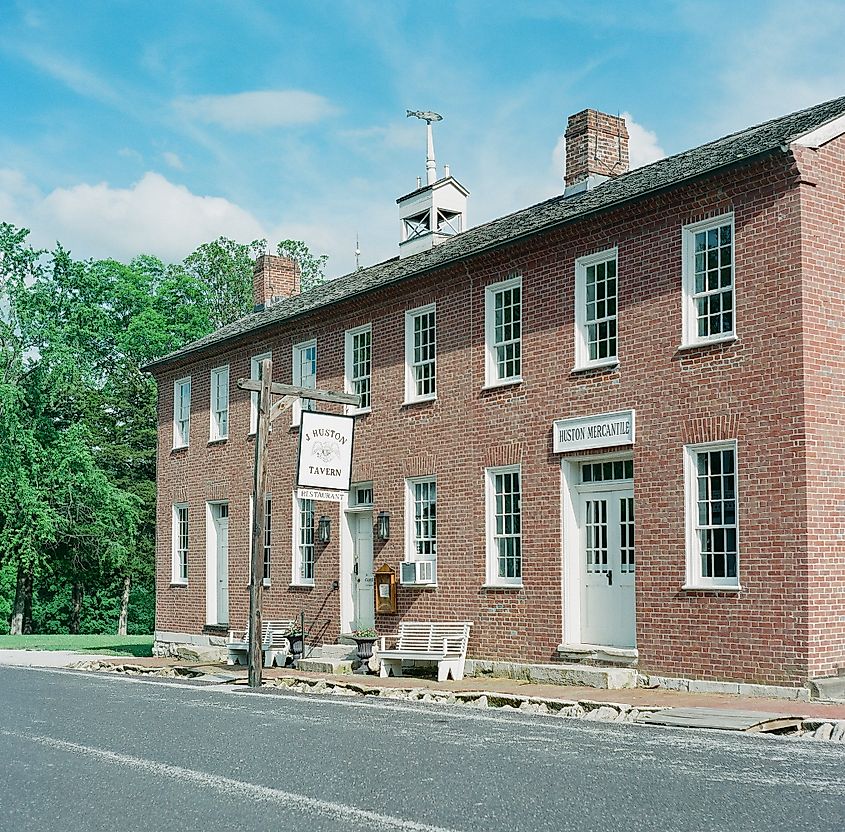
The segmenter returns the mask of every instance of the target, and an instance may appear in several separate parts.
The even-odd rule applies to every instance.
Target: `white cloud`
[[[174,103],[174,107],[187,117],[208,123],[213,123],[232,131],[245,131],[312,123],[339,112],[328,100],[316,94],[300,90],[278,90],[245,92],[229,95],[211,95],[179,98]]]
[[[178,170],[184,170],[184,164],[179,156],[173,152],[167,151],[162,153],[162,157],[167,164],[172,168]]]
[[[167,261],[179,261],[201,244],[222,235],[244,241],[266,236],[262,225],[251,213],[222,197],[196,195],[183,186],[175,185],[159,174],[150,171],[129,188],[114,188],[104,182],[95,185],[81,184],[67,188],[57,188],[45,195],[16,171],[0,170],[0,215],[32,230],[33,243],[50,248],[58,239],[78,257],[110,257],[127,260],[140,253],[152,253]]]

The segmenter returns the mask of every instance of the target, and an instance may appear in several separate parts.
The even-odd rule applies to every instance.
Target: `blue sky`
[[[329,257],[331,277],[352,270],[357,232],[364,266],[394,256],[399,248],[396,197],[414,188],[416,176],[424,174],[425,136],[423,123],[405,117],[405,109],[432,109],[445,116],[435,133],[437,157],[470,191],[469,224],[478,224],[561,192],[562,138],[567,116],[586,107],[628,114],[633,163],[641,164],[777,115],[845,94],[845,66],[839,58],[845,38],[845,2],[819,2],[585,2],[466,0],[462,2],[253,2],[101,0],[0,0],[0,218],[32,229],[34,242],[48,246],[59,239],[78,256],[129,258],[144,251],[175,261],[220,233],[240,240],[298,238]]]

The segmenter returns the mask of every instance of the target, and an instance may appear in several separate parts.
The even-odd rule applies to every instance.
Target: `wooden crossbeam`
[[[359,394],[345,393],[308,388],[276,382],[271,382],[270,391],[275,395],[299,397],[319,401],[349,404],[358,407],[361,398]],[[240,389],[256,392],[261,392],[262,380],[243,378],[238,380],[237,385]]]

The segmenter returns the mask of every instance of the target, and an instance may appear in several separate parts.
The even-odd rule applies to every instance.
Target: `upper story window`
[[[188,580],[188,504],[173,504],[172,527],[172,583],[187,584]]]
[[[173,448],[187,447],[189,443],[191,395],[191,378],[187,377],[174,382],[173,421]]]
[[[211,441],[228,438],[229,386],[229,367],[225,366],[211,370],[210,387],[210,412],[211,416],[210,437]]]
[[[682,232],[683,312],[683,347],[735,339],[734,246],[734,217],[732,213],[684,227]]]
[[[521,276],[514,276],[506,281],[488,286],[485,293],[486,373],[486,385],[490,386],[521,381],[521,340],[522,336],[521,315],[522,300],[521,296],[522,282]]]
[[[371,409],[372,338],[372,329],[370,324],[358,328],[346,331],[345,338],[345,379],[347,392],[356,393],[361,397],[360,405],[356,408],[349,408],[349,412],[365,412]]]
[[[520,465],[487,469],[486,493],[487,511],[487,584],[492,585],[522,585],[521,518],[521,474]]]
[[[687,519],[687,588],[722,589],[739,589],[738,566],[738,507],[736,463],[737,459],[736,442],[725,442],[686,446],[685,451],[686,515]]]
[[[250,367],[250,378],[256,380],[262,380],[262,361],[273,358],[271,352],[267,352],[251,358]],[[259,396],[259,392],[251,392],[251,399],[250,422],[250,433],[255,433],[257,429],[258,408]]]
[[[406,384],[405,399],[406,403],[436,399],[436,315],[434,304],[406,312]]]
[[[613,248],[576,260],[575,301],[575,370],[614,365],[617,361],[617,304],[618,294],[617,271],[617,250]]]
[[[317,384],[317,343],[314,339],[293,346],[292,365],[293,370],[292,377],[293,385],[316,390]],[[293,403],[292,412],[292,425],[297,426],[301,423],[301,410],[314,410],[316,406],[314,400],[304,399],[299,399]]]

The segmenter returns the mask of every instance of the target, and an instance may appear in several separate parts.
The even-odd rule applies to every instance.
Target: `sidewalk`
[[[398,690],[424,690],[456,693],[474,691],[533,698],[628,705],[632,708],[704,708],[738,712],[755,712],[779,714],[830,721],[845,720],[845,702],[800,701],[722,694],[706,694],[645,688],[607,689],[545,684],[534,684],[511,679],[483,677],[466,677],[460,681],[439,682],[435,679],[418,677],[381,678],[377,675],[342,674],[336,675],[297,670],[293,668],[264,668],[262,675],[266,681],[284,678],[318,681],[339,685],[352,685],[368,688],[390,688]],[[248,670],[244,667],[186,661],[170,658],[111,657],[98,657],[100,661],[117,665],[164,669],[182,668],[188,670],[226,673],[246,680]]]

